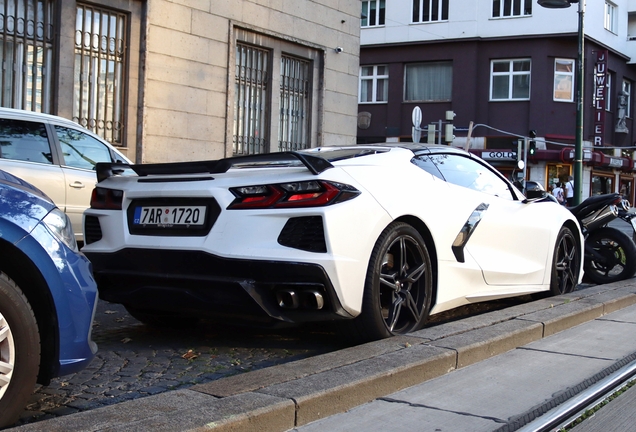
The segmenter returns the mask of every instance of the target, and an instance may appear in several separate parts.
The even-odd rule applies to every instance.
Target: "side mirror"
[[[524,190],[526,196],[529,200],[545,198],[547,195],[546,191],[543,188],[539,183],[532,181],[526,181],[525,188],[525,192]]]

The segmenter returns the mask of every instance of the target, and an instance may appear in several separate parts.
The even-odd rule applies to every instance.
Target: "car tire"
[[[590,253],[584,262],[585,278],[597,284],[603,284],[615,282],[631,278],[636,272],[636,245],[628,235],[621,231],[611,227],[604,227],[592,231],[586,239],[586,252],[592,250],[604,258],[604,260],[596,260]]]
[[[578,283],[579,277],[581,257],[581,250],[576,238],[570,228],[563,226],[558,234],[554,252],[551,275],[550,292],[554,295],[565,294],[574,291]]]
[[[34,390],[39,369],[40,357],[40,338],[36,319],[30,304],[19,287],[4,273],[0,272],[0,428],[12,425],[16,422]]]
[[[424,325],[430,310],[433,287],[432,268],[430,256],[426,243],[416,229],[406,223],[394,222],[385,229],[376,242],[370,258],[366,277],[361,315],[354,320],[359,336],[364,340],[374,340],[407,333],[420,329]]]
[[[128,305],[124,305],[127,312],[135,319],[149,326],[164,329],[176,329],[191,328],[195,326],[199,323],[200,319],[174,313],[159,311],[136,308]]]

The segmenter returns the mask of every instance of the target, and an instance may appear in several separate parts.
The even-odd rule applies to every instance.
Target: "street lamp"
[[[579,3],[578,38],[578,61],[575,78],[577,83],[576,106],[576,125],[575,148],[575,154],[573,162],[574,168],[574,205],[580,204],[582,196],[582,179],[583,139],[583,100],[584,78],[583,70],[584,54],[584,22],[585,0],[538,0],[539,5],[546,8],[565,8],[569,7],[574,3]]]

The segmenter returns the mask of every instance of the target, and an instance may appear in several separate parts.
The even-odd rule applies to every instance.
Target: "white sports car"
[[[145,323],[177,323],[186,317],[237,316],[243,318],[295,322],[343,320],[363,339],[378,339],[422,328],[428,316],[470,303],[541,292],[564,293],[571,292],[582,279],[582,235],[577,221],[567,209],[548,198],[543,190],[530,191],[527,197],[487,163],[472,154],[453,147],[411,144],[370,146],[324,147],[309,150],[228,158],[215,161],[136,165],[98,163],[98,183],[84,217],[85,253],[92,262],[102,299],[123,304],[132,315]]]

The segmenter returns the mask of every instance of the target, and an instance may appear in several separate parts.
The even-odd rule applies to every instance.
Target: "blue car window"
[[[46,131],[45,125],[42,123],[8,119],[0,119],[0,158],[49,164],[53,163],[51,150]]]

